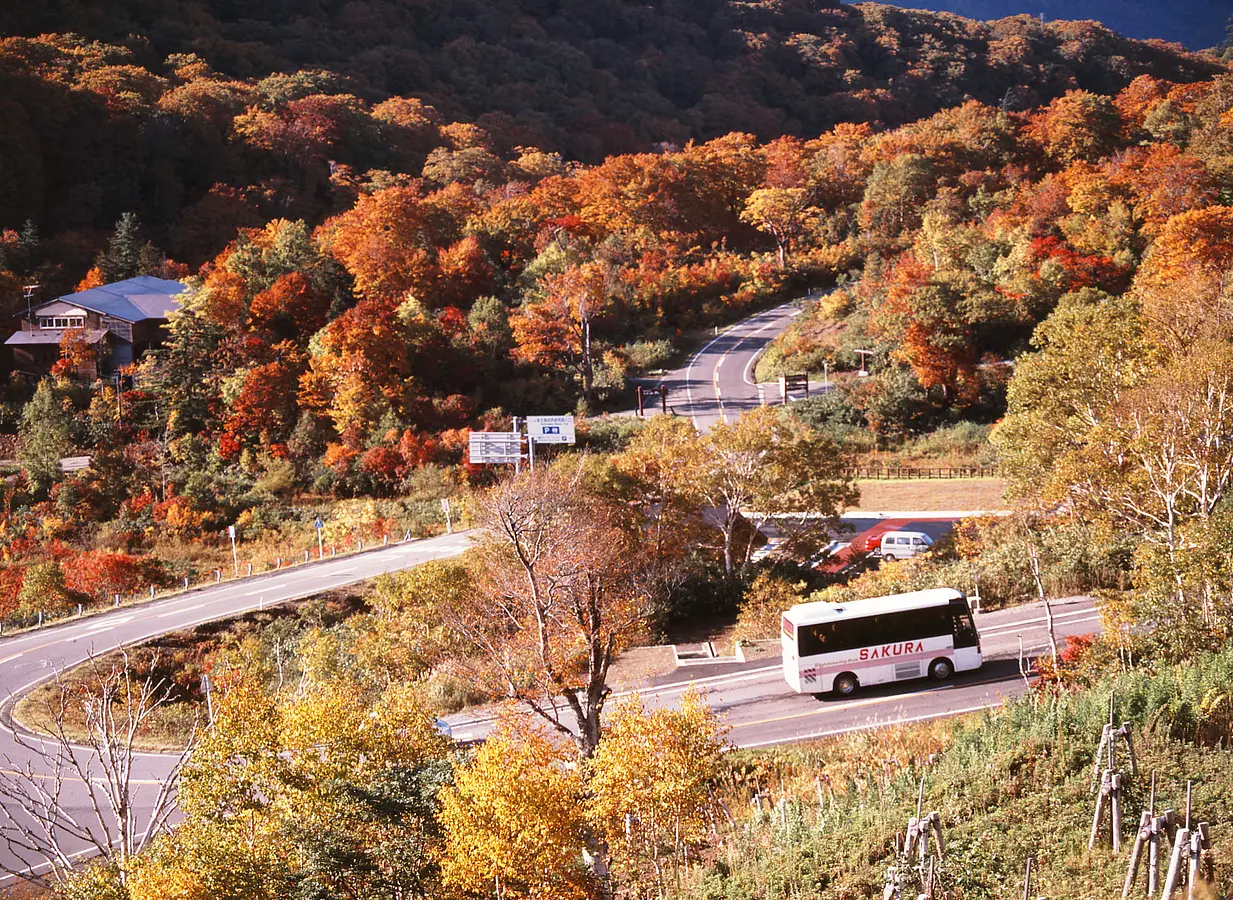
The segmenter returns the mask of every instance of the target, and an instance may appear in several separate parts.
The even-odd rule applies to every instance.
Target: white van
[[[895,531],[889,531],[882,535],[880,545],[880,553],[883,560],[890,561],[909,558],[926,552],[934,545],[931,537],[923,532]]]

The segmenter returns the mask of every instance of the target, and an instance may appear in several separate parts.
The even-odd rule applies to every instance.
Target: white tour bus
[[[956,671],[969,671],[981,667],[980,640],[964,593],[951,589],[933,589],[838,604],[819,602],[799,604],[787,611],[782,618],[783,667],[786,680],[796,692],[818,694],[830,691],[850,696],[859,686],[925,677],[943,681]]]

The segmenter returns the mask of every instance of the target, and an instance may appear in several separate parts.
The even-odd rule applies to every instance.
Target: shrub
[[[625,345],[621,351],[628,361],[629,368],[634,370],[643,371],[654,369],[662,369],[670,363],[675,351],[670,341],[663,340],[641,341]]]
[[[739,640],[762,640],[775,638],[779,633],[782,613],[793,605],[802,601],[804,596],[803,585],[765,572],[758,575],[746,591],[739,605],[737,622],[734,635]]]
[[[645,427],[646,420],[631,416],[606,416],[588,420],[581,424],[578,437],[583,446],[601,453],[615,453],[624,450],[635,435]]]

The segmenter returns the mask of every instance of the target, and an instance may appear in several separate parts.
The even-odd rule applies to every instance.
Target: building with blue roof
[[[5,342],[13,354],[15,369],[45,376],[60,357],[60,346],[64,333],[71,329],[79,329],[90,343],[98,346],[98,370],[94,375],[109,374],[163,343],[171,313],[180,307],[179,295],[188,289],[182,282],[143,275],[59,297],[33,311],[29,319],[22,321],[21,328]]]

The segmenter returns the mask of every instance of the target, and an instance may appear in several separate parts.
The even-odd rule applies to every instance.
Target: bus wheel
[[[944,658],[940,658],[933,661],[929,667],[929,677],[936,681],[944,681],[950,678],[954,671],[953,665],[949,659]]]
[[[855,675],[850,673],[844,673],[836,677],[833,686],[834,693],[840,696],[851,696],[857,689],[859,684]]]

